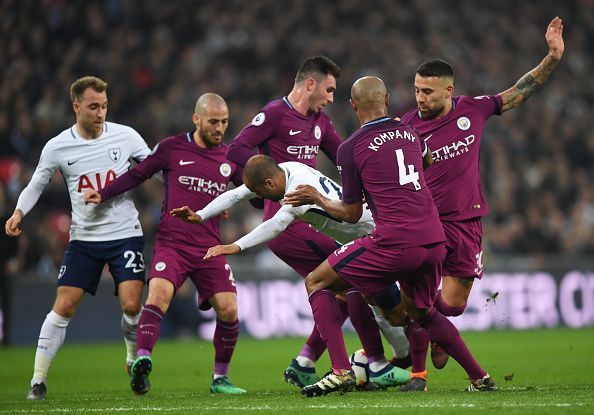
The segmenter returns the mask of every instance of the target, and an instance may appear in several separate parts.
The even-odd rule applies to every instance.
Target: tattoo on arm
[[[557,64],[558,60],[553,59],[551,56],[546,56],[539,65],[523,76],[518,80],[514,86],[505,91],[500,94],[503,101],[502,111],[504,112],[514,108],[526,101],[533,93],[540,89]]]

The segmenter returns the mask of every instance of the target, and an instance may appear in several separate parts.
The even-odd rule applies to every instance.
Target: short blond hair
[[[91,88],[95,91],[100,93],[106,91],[108,84],[100,78],[93,76],[85,76],[74,81],[70,88],[70,95],[72,102],[77,101],[81,101],[83,93],[86,89]]]

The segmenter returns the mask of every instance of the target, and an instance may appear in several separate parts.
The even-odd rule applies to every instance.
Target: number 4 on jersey
[[[410,164],[408,166],[405,163],[404,156],[402,149],[395,150],[397,159],[399,178],[399,184],[403,186],[407,184],[412,183],[417,191],[421,189],[421,185],[419,181],[419,173],[414,170],[414,165]],[[407,166],[409,168],[407,173]]]

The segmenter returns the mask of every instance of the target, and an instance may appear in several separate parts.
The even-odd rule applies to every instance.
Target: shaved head
[[[223,139],[226,130],[228,126],[229,112],[228,107],[225,101],[220,95],[213,93],[205,93],[198,98],[195,105],[195,109],[192,118],[196,128],[194,139],[200,147],[212,148],[220,145]]]
[[[369,110],[378,109],[385,104],[388,94],[387,89],[384,83],[380,78],[372,76],[367,76],[359,79],[354,83],[351,89],[351,100],[362,110]]]
[[[216,108],[220,108],[227,107],[225,100],[219,95],[214,93],[206,93],[201,95],[196,102],[195,107],[194,113],[199,116],[204,117],[207,109],[212,110]]]

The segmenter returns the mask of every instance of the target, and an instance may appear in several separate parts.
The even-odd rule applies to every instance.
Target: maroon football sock
[[[343,314],[336,298],[330,291],[322,290],[318,290],[309,295],[309,301],[311,305],[314,319],[319,332],[322,339],[325,343],[329,353],[333,370],[351,370],[350,364],[346,350],[342,333]]]
[[[318,360],[326,349],[326,346],[320,335],[316,325],[314,324],[312,331],[304,346],[299,354],[301,356],[306,357],[315,362]],[[348,311],[346,302],[342,301],[338,301],[339,306],[341,310],[342,316],[342,320],[341,327],[344,322],[348,316]]]
[[[426,370],[426,361],[430,338],[429,333],[418,323],[414,321],[410,321],[408,328],[409,349],[412,362],[412,372],[422,372]]]
[[[433,307],[419,324],[429,333],[430,339],[444,349],[446,353],[455,359],[466,371],[470,380],[475,380],[481,378],[486,375],[486,371],[483,370],[474,358],[464,342],[455,326],[444,316],[436,310]]]
[[[215,355],[214,374],[218,376],[226,376],[228,373],[229,366],[239,334],[239,321],[225,322],[218,319],[216,321],[216,327],[213,339],[213,342],[215,350]]]
[[[446,304],[441,294],[441,290],[439,290],[435,298],[434,306],[439,312],[445,316],[458,316],[462,314],[466,308],[466,304],[463,306],[457,307],[453,307]]]
[[[349,315],[351,321],[357,333],[367,357],[370,363],[385,359],[381,337],[373,312],[359,291],[353,290],[347,291],[347,299]]]
[[[154,346],[159,338],[160,330],[160,325],[164,314],[159,307],[150,304],[144,306],[139,321],[137,331],[137,356],[150,356]]]

